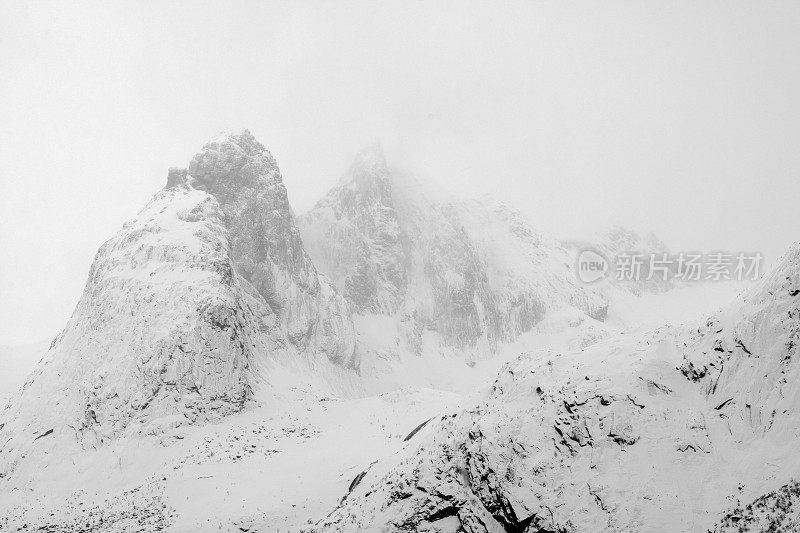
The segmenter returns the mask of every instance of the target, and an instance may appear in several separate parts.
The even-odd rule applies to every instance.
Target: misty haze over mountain
[[[800,502],[800,260],[796,216],[800,195],[799,6],[785,1],[764,5],[724,2],[644,4],[436,2],[71,4],[6,2],[0,8],[0,96],[1,249],[0,274],[0,531],[99,532],[339,532],[525,533],[798,531]]]
[[[0,7],[0,61],[13,76],[3,76],[0,173],[9,193],[0,198],[3,296],[0,342],[35,342],[56,333],[82,289],[82,279],[98,246],[139,209],[161,183],[164,165],[182,165],[213,133],[249,128],[278,158],[295,212],[306,212],[349,165],[353,154],[378,137],[391,161],[452,192],[473,197],[486,193],[511,201],[540,228],[563,238],[581,237],[616,224],[656,233],[675,250],[761,250],[773,263],[793,240],[793,201],[800,195],[798,141],[800,70],[790,58],[798,48],[798,7],[792,2],[776,2],[768,8],[744,3],[706,2],[644,6],[509,2],[500,7],[487,3],[348,3],[344,5],[247,3],[186,7],[183,3],[94,5],[25,4],[13,1]]]

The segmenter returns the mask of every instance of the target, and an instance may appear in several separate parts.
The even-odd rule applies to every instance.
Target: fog
[[[0,230],[0,343],[33,342],[57,333],[79,299],[95,251],[164,184],[169,166],[184,166],[207,139],[224,130],[250,129],[277,158],[296,213],[308,209],[335,181],[361,146],[380,138],[390,162],[465,196],[488,193],[517,205],[543,232],[562,237],[583,236],[616,224],[656,233],[674,250],[762,251],[772,261],[798,236],[797,205],[800,195],[800,61],[800,4],[793,2],[750,3],[740,2],[552,2],[317,2],[1,3],[0,8]]]

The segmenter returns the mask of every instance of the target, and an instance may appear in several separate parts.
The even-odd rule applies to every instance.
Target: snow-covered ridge
[[[773,273],[695,330],[667,327],[639,336],[616,336],[584,349],[553,355],[530,353],[505,366],[482,402],[466,410],[439,415],[419,430],[402,453],[371,466],[333,512],[312,530],[319,531],[410,531],[485,533],[499,531],[557,532],[636,531],[762,531],[775,523],[796,530],[797,480],[800,466],[796,450],[800,440],[800,364],[796,356],[800,323],[800,247],[795,246]]]
[[[796,417],[800,409],[800,365],[797,360],[800,341],[800,244],[796,244],[788,251],[770,274],[699,328],[687,342],[689,347],[681,370],[688,378],[697,382],[726,419],[730,432],[738,442],[744,443],[767,436],[779,442],[795,440],[800,434],[800,422]]]
[[[357,391],[367,383],[372,386],[401,362],[403,354],[439,356],[439,348],[472,351],[458,360],[486,357],[499,345],[532,330],[548,310],[566,307],[602,320],[607,303],[577,283],[559,248],[544,244],[519,213],[497,203],[436,203],[420,192],[412,177],[390,172],[379,144],[360,152],[347,175],[302,221],[303,239],[288,202],[287,193],[274,157],[248,132],[215,136],[184,168],[169,169],[166,186],[96,254],[83,295],[70,320],[19,393],[14,396],[0,419],[0,469],[7,477],[31,448],[94,448],[125,434],[171,435],[178,427],[220,420],[253,404],[257,390],[271,383],[271,375],[301,374],[301,381]],[[388,336],[372,343],[375,317],[389,317]],[[403,385],[392,378],[389,387]]]

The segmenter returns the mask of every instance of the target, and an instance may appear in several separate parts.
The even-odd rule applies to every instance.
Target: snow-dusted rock
[[[342,365],[353,365],[353,338],[348,307],[325,278],[320,276],[304,249],[277,165],[273,157],[248,131],[236,136],[224,136],[207,144],[192,160],[188,169],[192,188],[209,192],[218,202],[227,232],[230,257],[237,273],[258,292],[285,329],[290,342],[299,349],[323,353],[332,361]]]
[[[738,505],[727,513],[720,521],[714,532],[719,533],[764,532],[791,533],[800,530],[800,482],[793,481],[759,497],[747,504]]]
[[[354,335],[348,305],[324,276],[319,275],[304,251],[275,161],[248,131],[219,137],[206,145],[185,170],[170,169],[168,183],[131,222],[101,247],[91,268],[85,290],[66,328],[54,339],[48,353],[0,417],[0,478],[10,476],[27,457],[43,457],[53,449],[84,449],[96,447],[126,432],[160,434],[182,425],[213,421],[244,410],[257,388],[270,377],[260,370],[273,363],[327,367],[354,367]],[[35,473],[35,461],[26,462],[29,475]]]
[[[433,332],[443,346],[472,350],[485,356],[497,349],[498,343],[511,341],[529,330],[553,307],[572,306],[595,318],[604,319],[607,304],[603,298],[579,283],[563,247],[543,241],[518,211],[492,201],[446,201],[427,193],[412,175],[389,168],[380,146],[374,145],[359,154],[339,183],[308,213],[300,217],[299,224],[307,248],[318,267],[331,278],[360,314],[393,315],[401,332],[397,340],[411,352],[421,353],[424,333]]]
[[[505,367],[481,403],[466,411],[444,414],[422,427],[400,455],[373,465],[338,507],[315,527],[317,531],[543,532],[652,531],[764,531],[757,524],[796,526],[796,486],[790,483],[799,475],[800,460],[795,450],[800,442],[800,364],[796,356],[800,323],[800,246],[794,246],[774,272],[695,331],[668,327],[637,337],[621,335],[581,350],[550,356],[528,353]],[[749,508],[740,503],[756,500]]]
[[[304,241],[316,263],[337,282],[343,293],[361,312],[392,313],[400,308],[408,283],[408,276],[405,250],[410,244],[403,242],[398,219],[394,206],[391,177],[381,148],[376,144],[359,153],[341,184],[330,191],[311,212],[299,219]]]
[[[800,409],[800,364],[798,360],[800,340],[800,245],[795,245],[782,259],[778,266],[759,284],[742,295],[738,301],[710,319],[692,335],[681,371],[690,379],[694,380],[717,406],[720,416],[724,417],[733,437],[737,442],[746,443],[771,435],[790,440],[800,437],[800,424],[796,417]]]

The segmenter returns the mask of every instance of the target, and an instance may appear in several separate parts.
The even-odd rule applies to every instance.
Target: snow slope
[[[770,275],[696,329],[668,326],[643,335],[617,335],[586,348],[554,354],[526,354],[505,367],[481,401],[462,411],[437,417],[422,429],[402,452],[373,466],[338,508],[312,529],[316,531],[563,532],[629,531],[684,531],[729,530],[744,514],[734,509],[742,501],[756,500],[758,509],[770,508],[792,532],[800,526],[795,511],[785,503],[798,492],[787,487],[798,474],[800,459],[796,452],[800,436],[797,346],[800,333],[800,246],[795,246]],[[749,523],[757,524],[758,516],[749,507]]]
[[[167,441],[151,436],[132,438],[122,437],[98,449],[68,456],[65,461],[42,464],[37,483],[3,492],[0,501],[0,530],[14,531],[24,526],[54,532],[94,531],[113,532],[150,532],[162,529],[177,532],[260,531],[265,532],[298,531],[334,507],[355,476],[366,467],[365,458],[379,458],[400,448],[409,429],[440,411],[458,408],[458,397],[451,393],[423,389],[407,390],[360,399],[346,399],[320,394],[305,387],[273,393],[258,392],[258,406],[216,424],[181,428],[177,438]]]
[[[209,531],[294,532],[310,527],[336,507],[358,475],[408,452],[406,447],[425,434],[425,427],[407,442],[403,440],[425,420],[452,414],[479,403],[506,361],[516,359],[521,352],[533,350],[545,357],[592,344],[613,331],[598,331],[596,324],[575,314],[568,317],[551,315],[535,326],[531,336],[510,344],[493,358],[480,361],[471,367],[452,357],[421,359],[396,376],[396,390],[357,398],[326,392],[319,382],[300,384],[297,374],[275,367],[270,376],[275,381],[287,381],[287,387],[262,387],[254,393],[253,406],[213,424],[179,426],[168,439],[157,435],[124,435],[99,447],[47,460],[45,454],[39,455],[37,478],[27,484],[4,485],[0,497],[0,530],[14,531],[27,523],[30,529],[64,532],[83,531],[145,531],[200,532]],[[717,305],[704,293],[683,292],[683,306]],[[450,377],[449,381],[437,376],[438,388],[430,388],[428,375],[437,371]]]

